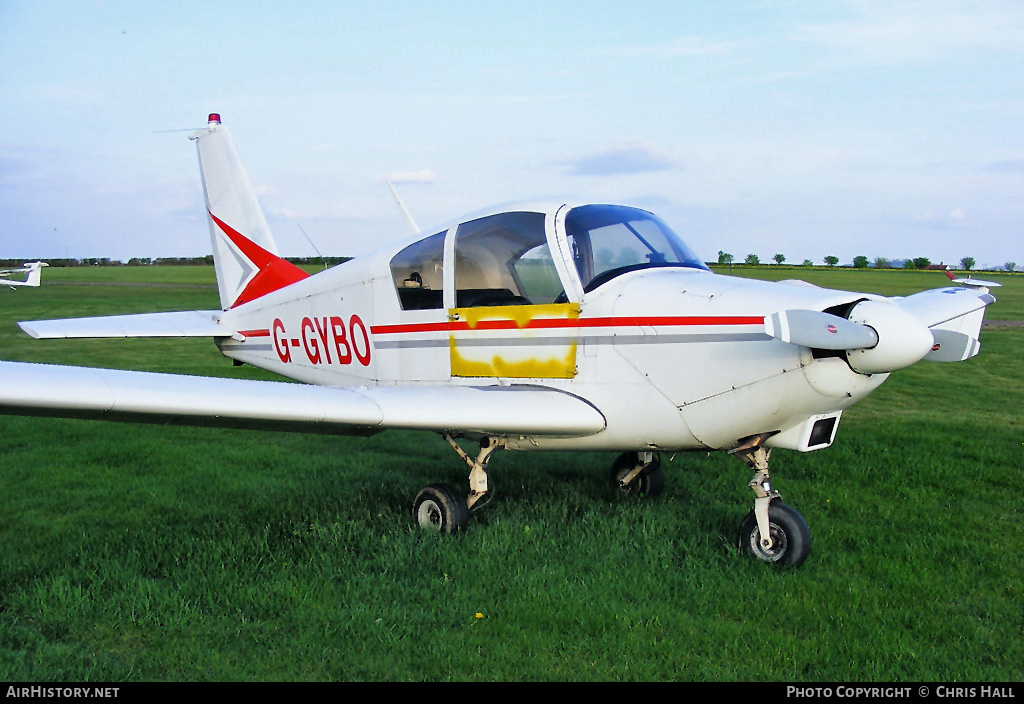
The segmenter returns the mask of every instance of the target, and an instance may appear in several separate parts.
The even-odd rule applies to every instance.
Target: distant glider
[[[41,268],[50,265],[41,261],[35,261],[37,262],[25,263],[22,268],[12,269],[0,270],[0,283],[12,287],[21,286],[38,287],[41,282]],[[11,276],[16,276],[22,274],[26,274],[25,280],[18,280],[10,279]]]

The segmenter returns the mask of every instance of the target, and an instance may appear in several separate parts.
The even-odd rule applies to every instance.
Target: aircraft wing
[[[903,298],[892,299],[897,306],[917,319],[930,329],[935,343],[932,350],[923,358],[930,361],[947,362],[962,361],[976,355],[980,350],[980,333],[984,317],[985,308],[997,299],[989,293],[988,286],[1000,286],[996,283],[976,282],[983,285],[968,285],[928,290]]]
[[[187,311],[47,320],[19,322],[19,326],[29,335],[37,339],[80,338],[161,337],[230,337],[236,333],[220,323],[222,311],[196,311]]]
[[[995,297],[985,289],[962,287],[950,287],[923,291],[904,298],[893,299],[898,306],[913,315],[930,328],[942,327],[971,314],[984,311],[985,307],[995,301]]]
[[[497,386],[331,387],[280,382],[207,377],[0,361],[0,414],[37,415],[193,425],[257,428],[356,435],[390,428],[509,435],[575,437],[596,434],[605,428],[605,418],[597,409],[576,396],[554,389],[527,385]]]

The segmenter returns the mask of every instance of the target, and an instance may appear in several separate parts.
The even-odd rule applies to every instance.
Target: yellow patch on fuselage
[[[577,304],[542,304],[542,305],[459,308],[450,310],[452,320],[465,324],[466,328],[454,330],[449,335],[452,377],[573,378],[576,374],[577,330],[570,326],[553,328],[531,327],[532,323],[542,319],[555,320],[578,320],[580,308]],[[562,344],[552,344],[549,340],[553,337],[565,339]],[[530,340],[536,340],[538,344],[530,344]],[[487,344],[492,337],[494,344]]]
[[[573,378],[576,374],[576,344],[572,342],[566,356],[561,359],[531,357],[523,360],[508,360],[499,355],[493,355],[489,360],[464,358],[456,348],[456,341],[451,341],[451,360],[452,376],[461,377],[549,378]]]

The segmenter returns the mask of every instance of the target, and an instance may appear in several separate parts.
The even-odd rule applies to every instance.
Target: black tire
[[[655,459],[638,475],[629,484],[622,485],[622,479],[634,469],[640,460],[637,452],[627,452],[619,455],[612,465],[610,476],[612,484],[621,493],[627,495],[635,495],[652,498],[661,494],[665,486],[665,477],[659,461]]]
[[[760,545],[760,533],[754,511],[750,511],[740,524],[738,545],[742,551],[763,561],[790,567],[796,567],[803,563],[810,551],[812,539],[807,523],[799,512],[775,498],[769,505],[769,528],[773,544],[772,549],[766,550]]]
[[[419,527],[447,534],[458,533],[468,527],[469,511],[466,498],[462,496],[452,487],[446,484],[434,484],[426,487],[419,492],[414,501],[412,512],[413,520]]]

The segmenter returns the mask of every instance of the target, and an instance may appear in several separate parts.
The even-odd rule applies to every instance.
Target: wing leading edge
[[[995,301],[995,297],[989,292],[989,287],[998,287],[999,283],[963,280],[954,280],[963,286],[928,290],[903,298],[891,299],[896,305],[916,318],[929,328],[935,345],[923,359],[938,362],[960,362],[977,355],[981,348],[980,335],[986,307]]]
[[[340,434],[367,433],[391,428],[502,435],[528,435],[552,437],[578,437],[596,434],[605,428],[605,418],[597,409],[576,396],[554,389],[524,385],[476,387],[464,386],[371,387],[367,388],[313,386],[282,382],[232,379],[0,361],[0,413],[12,415],[35,415],[192,425],[270,429]]]

